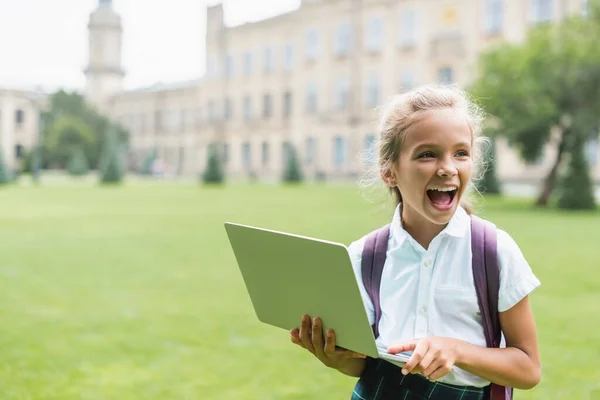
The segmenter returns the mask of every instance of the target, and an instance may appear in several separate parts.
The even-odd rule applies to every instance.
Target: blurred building
[[[309,178],[321,173],[332,178],[356,177],[372,159],[362,159],[360,155],[374,145],[377,117],[375,109],[395,94],[419,85],[433,82],[467,84],[473,79],[478,55],[484,50],[503,41],[522,41],[531,25],[585,12],[585,0],[303,0],[297,10],[264,20],[236,26],[225,26],[223,5],[207,6],[205,75],[194,81],[165,83],[134,90],[123,90],[124,71],[121,58],[122,21],[112,8],[111,0],[100,0],[89,21],[89,63],[85,71],[87,80],[86,97],[94,105],[129,130],[131,139],[130,154],[132,165],[140,165],[149,154],[156,152],[158,156],[157,169],[168,174],[198,174],[205,168],[208,147],[213,143],[220,151],[230,176],[245,177],[255,174],[264,179],[279,179],[292,145],[296,149],[304,172]],[[525,165],[505,140],[498,140],[498,174],[503,181],[539,180],[552,164],[554,147],[549,146],[543,157],[532,165]],[[589,144],[587,153],[595,178],[600,180],[600,150],[597,141]],[[10,119],[16,121],[15,106],[9,106]],[[3,117],[0,126],[8,126]]]
[[[36,146],[39,139],[38,135],[39,131],[40,117],[40,108],[44,106],[46,95],[39,90],[35,89],[13,88],[0,88],[0,149],[4,161],[9,168],[15,170],[21,167],[26,149],[30,149]]]

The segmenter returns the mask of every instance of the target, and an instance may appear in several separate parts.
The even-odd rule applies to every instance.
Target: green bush
[[[75,176],[80,176],[85,175],[89,172],[89,167],[88,162],[83,149],[81,146],[76,146],[72,148],[70,156],[68,161],[67,168],[70,175]]]
[[[224,182],[224,173],[220,158],[217,150],[214,145],[209,147],[208,151],[207,164],[204,172],[202,177],[202,181],[206,184],[220,184]]]
[[[294,146],[290,145],[287,148],[286,165],[283,173],[282,180],[287,183],[298,183],[304,180],[303,178],[297,155],[296,151]]]
[[[573,141],[569,152],[570,158],[568,167],[566,172],[560,181],[559,186],[559,191],[558,206],[560,209],[573,210],[591,210],[596,208],[593,183],[590,175],[589,166],[584,155],[583,147],[584,139],[577,136]]]
[[[4,161],[4,154],[2,148],[0,148],[0,185],[4,185],[10,183],[12,180],[12,175],[8,168],[7,167]]]
[[[101,155],[100,166],[100,182],[106,184],[117,184],[121,182],[123,178],[123,170],[121,145],[115,133],[111,130],[107,135],[105,144]]]

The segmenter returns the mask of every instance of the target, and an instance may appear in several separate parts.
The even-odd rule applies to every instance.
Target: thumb
[[[418,340],[414,340],[412,341],[397,344],[389,347],[388,348],[387,350],[389,354],[396,354],[398,353],[414,351],[417,346]]]

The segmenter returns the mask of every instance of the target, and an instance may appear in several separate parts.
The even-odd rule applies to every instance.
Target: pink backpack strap
[[[390,228],[390,224],[385,226],[370,233],[366,238],[363,248],[361,263],[362,278],[364,286],[371,299],[375,312],[375,322],[372,328],[376,339],[379,335],[378,326],[381,318],[380,291],[381,277],[386,257]]]
[[[498,297],[500,281],[497,253],[497,235],[496,228],[493,224],[471,214],[471,233],[472,265],[475,284],[487,346],[491,348],[499,348],[501,340],[501,330],[498,311]],[[487,398],[491,400],[509,400],[513,398],[512,388],[491,384]]]

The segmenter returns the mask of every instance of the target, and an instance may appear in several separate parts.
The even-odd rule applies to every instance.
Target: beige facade
[[[0,88],[0,147],[4,161],[9,169],[16,170],[20,168],[24,154],[24,150],[33,148],[37,144],[39,128],[39,111],[46,99],[45,95],[34,91]]]
[[[369,148],[376,134],[376,108],[396,93],[412,87],[433,82],[467,85],[474,78],[477,58],[481,51],[502,41],[522,41],[530,25],[582,12],[582,0],[438,0],[424,1],[352,0],[304,1],[296,11],[263,21],[232,27],[224,26],[222,5],[209,7],[207,11],[206,78],[199,95],[208,113],[206,135],[221,142],[229,173],[242,176],[253,170],[263,177],[279,176],[284,164],[286,145],[291,142],[298,151],[304,170],[310,177],[320,171],[329,176],[356,176],[364,166],[360,154]],[[525,165],[503,139],[498,142],[498,173],[503,180],[538,180],[552,163],[552,146],[548,146],[545,156],[536,165]],[[595,141],[587,148],[596,179],[600,179],[599,147]]]

